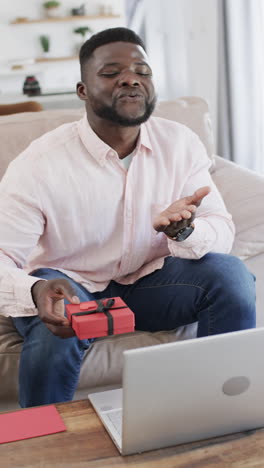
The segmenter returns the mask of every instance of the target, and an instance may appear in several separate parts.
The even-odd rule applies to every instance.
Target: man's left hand
[[[199,206],[203,198],[208,195],[210,191],[210,187],[206,186],[202,187],[195,191],[193,195],[185,197],[174,202],[165,210],[155,217],[153,224],[154,229],[159,232],[163,232],[171,223],[177,222],[183,220],[190,220],[190,222],[194,219],[197,206]]]

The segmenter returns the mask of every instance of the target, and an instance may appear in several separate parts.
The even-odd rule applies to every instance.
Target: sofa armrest
[[[216,155],[216,163],[212,177],[222,195],[228,210],[232,215],[236,230],[235,242],[231,253],[239,257],[244,260],[260,254],[264,252],[264,212],[263,208],[264,192],[264,176],[233,163]]]

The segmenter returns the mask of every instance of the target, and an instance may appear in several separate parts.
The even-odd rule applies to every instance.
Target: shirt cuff
[[[209,251],[212,244],[214,238],[214,234],[209,235],[201,228],[196,219],[196,223],[194,231],[192,233],[186,240],[179,242],[168,238],[168,246],[170,251],[172,255],[182,258],[191,259],[199,259]]]
[[[12,316],[33,316],[38,315],[38,309],[36,308],[32,298],[31,289],[34,284],[40,280],[46,281],[42,278],[34,277],[29,275],[23,278],[23,281],[21,277],[18,282],[15,283],[14,288],[14,295],[16,303],[16,313],[12,313]]]

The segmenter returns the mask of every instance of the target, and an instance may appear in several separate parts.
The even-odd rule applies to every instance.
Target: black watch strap
[[[194,230],[194,226],[192,223],[191,225],[183,228],[179,230],[175,236],[170,238],[173,240],[179,242],[181,242],[185,240],[191,235]]]
[[[192,223],[189,227],[188,225],[187,227],[180,230],[173,239],[174,240],[177,242],[181,242],[183,241],[193,233],[194,229],[194,225]]]

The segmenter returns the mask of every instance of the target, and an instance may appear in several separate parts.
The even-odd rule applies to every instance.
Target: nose
[[[130,71],[126,71],[121,74],[119,80],[119,86],[122,87],[128,86],[135,87],[140,85],[138,78],[138,76],[134,73]]]

